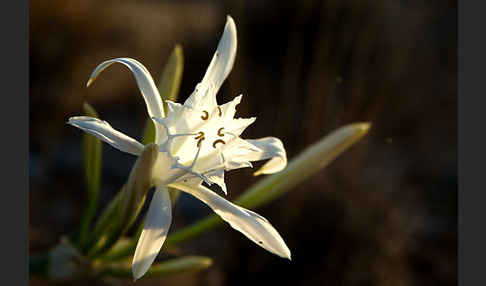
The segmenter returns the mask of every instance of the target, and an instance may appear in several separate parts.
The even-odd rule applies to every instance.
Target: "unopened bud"
[[[152,170],[158,155],[158,145],[151,143],[144,147],[144,149],[139,156],[132,169],[127,182],[123,190],[124,193],[120,207],[120,218],[122,223],[130,223],[131,220],[134,219],[139,210],[142,206],[144,201],[145,195],[152,185]]]

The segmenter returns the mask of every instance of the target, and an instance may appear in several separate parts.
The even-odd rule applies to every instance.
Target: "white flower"
[[[226,104],[218,105],[216,101],[216,94],[232,68],[236,53],[236,29],[233,19],[228,15],[224,32],[204,77],[183,105],[166,100],[168,108],[166,117],[158,91],[148,70],[136,60],[127,58],[119,58],[103,62],[92,73],[88,85],[94,80],[101,71],[114,63],[122,63],[132,71],[146,103],[149,115],[154,121],[156,128],[155,142],[160,149],[152,174],[156,189],[148,211],[143,231],[139,239],[133,260],[132,267],[134,278],[138,279],[147,271],[157,255],[166,237],[171,221],[171,206],[167,187],[177,188],[194,196],[205,203],[234,228],[241,232],[258,245],[275,254],[290,259],[290,251],[279,234],[265,218],[249,210],[234,205],[203,185],[203,182],[210,185],[214,183],[220,186],[225,194],[224,171],[245,167],[251,167],[251,161],[270,159],[255,175],[273,173],[282,170],[287,164],[285,149],[279,139],[272,137],[245,140],[239,137],[246,127],[255,121],[255,118],[234,118],[236,107],[241,99],[241,95]],[[136,155],[140,154],[144,146],[134,139],[112,128],[107,122],[91,117],[80,116],[70,118],[68,123],[96,136],[121,151]]]

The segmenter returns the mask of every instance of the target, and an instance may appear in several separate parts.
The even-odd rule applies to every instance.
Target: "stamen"
[[[201,147],[199,143],[198,144],[198,150],[190,166],[185,166],[181,164],[177,161],[172,167],[182,169],[200,178],[209,185],[213,184],[212,183],[204,174],[201,174],[197,172],[193,169],[198,158],[200,153]],[[204,138],[204,137],[200,139],[200,142],[205,139]]]
[[[231,132],[225,131],[224,134],[226,134],[230,135],[234,137],[239,137],[237,135]]]
[[[201,131],[197,134],[200,134],[196,137],[194,138],[197,140],[198,140],[205,137],[203,136],[205,135],[204,132]]]
[[[222,111],[220,107],[219,106],[217,107],[219,112],[219,117],[223,116],[222,115]]]
[[[219,143],[226,144],[225,141],[224,141],[220,139],[216,140],[213,142],[213,148],[216,148],[216,144]]]
[[[209,118],[209,113],[207,111],[203,111],[204,115],[201,116],[201,119],[206,120]]]
[[[194,138],[197,140],[198,140],[197,145],[197,147],[200,147],[201,146],[201,142],[205,139],[204,134],[205,136],[204,132],[200,131],[198,136]]]
[[[219,129],[217,133],[219,135],[217,136],[223,137],[224,135],[224,134],[220,132],[225,128],[223,127]]]
[[[201,142],[206,138],[203,137],[199,139],[197,143],[197,146],[198,148],[201,147]]]
[[[198,143],[198,149],[194,159],[189,168],[192,170],[200,153],[201,148],[200,143],[200,142],[205,139],[203,137]]]

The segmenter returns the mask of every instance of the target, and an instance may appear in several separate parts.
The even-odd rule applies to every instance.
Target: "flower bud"
[[[144,147],[144,149],[139,156],[132,169],[127,182],[122,191],[123,193],[122,200],[120,206],[120,219],[122,224],[128,224],[135,218],[143,204],[146,193],[152,185],[152,169],[156,161],[158,154],[158,145],[151,143]]]

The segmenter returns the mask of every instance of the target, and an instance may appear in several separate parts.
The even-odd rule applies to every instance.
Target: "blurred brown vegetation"
[[[256,246],[226,225],[179,246],[175,254],[196,254],[214,257],[214,265],[206,271],[152,280],[143,278],[138,285],[256,285],[266,282],[299,285],[455,285],[457,281],[457,123],[456,1],[377,0],[373,1],[329,0],[285,1],[101,1],[31,0],[30,13],[30,251],[43,250],[57,243],[60,235],[75,230],[81,216],[83,191],[81,132],[65,124],[68,117],[81,114],[82,102],[87,101],[114,127],[139,139],[147,114],[132,75],[120,65],[110,68],[88,89],[85,84],[93,68],[104,60],[117,57],[131,57],[143,62],[156,80],[175,43],[181,43],[186,60],[179,102],[185,99],[202,77],[223,30],[226,13],[234,17],[238,31],[238,51],[234,69],[217,97],[222,104],[242,92],[244,96],[238,110],[239,117],[258,116],[256,123],[245,131],[246,138],[277,136],[284,142],[290,159],[334,128],[356,121],[370,121],[374,125],[366,138],[344,154],[320,174],[283,197],[259,210],[281,233],[292,252],[292,262],[276,257]],[[124,182],[135,159],[104,144],[100,205],[105,205]],[[205,206],[185,195],[175,209],[173,231],[210,212]],[[227,179],[229,197],[233,198],[259,179],[251,176],[252,170],[229,172]],[[114,284],[129,285],[132,280],[128,279]],[[46,285],[47,281],[36,280],[34,285]],[[105,285],[109,282],[93,281],[92,285]]]

